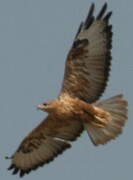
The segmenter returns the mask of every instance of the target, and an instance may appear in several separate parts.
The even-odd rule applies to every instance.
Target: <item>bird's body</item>
[[[83,108],[86,106],[88,106],[88,109],[92,107],[92,105],[90,105],[81,100],[77,98],[73,98],[68,95],[63,94],[60,98],[58,98],[55,100],[48,102],[46,103],[50,103],[50,107],[45,107],[44,111],[46,111],[51,115],[60,119],[60,118],[62,119],[67,118],[71,118],[69,117],[74,118],[76,114],[78,116],[83,113]],[[42,105],[38,105],[38,108],[42,110],[43,110],[43,103]]]
[[[107,124],[108,120],[107,116],[110,114],[96,107],[92,104],[87,103],[83,101],[78,98],[73,98],[71,97],[67,94],[63,94],[63,95],[58,98],[58,99],[48,102],[46,108],[43,104],[39,105],[38,104],[38,108],[43,111],[47,111],[48,112],[50,116],[52,116],[57,119],[63,120],[64,122],[67,121],[73,121],[73,119],[74,119],[83,123],[90,123],[94,124],[99,127],[103,127]],[[50,107],[49,105],[50,103]]]
[[[65,66],[64,78],[61,90],[59,95],[55,100],[42,103],[38,107],[41,111],[46,111],[48,115],[21,143],[17,150],[12,157],[12,162],[9,170],[13,169],[13,174],[20,172],[20,176],[21,176],[51,161],[65,150],[71,146],[70,142],[76,140],[83,130],[86,130],[93,144],[96,145],[105,144],[112,139],[115,139],[122,131],[122,129],[127,119],[127,102],[123,99],[123,95],[119,95],[97,103],[97,101],[104,91],[108,80],[110,68],[111,58],[112,36],[112,25],[109,24],[109,20],[111,16],[112,12],[106,13],[107,3],[105,3],[98,15],[94,18],[94,4],[92,4],[85,22],[82,22],[75,37],[73,44],[68,54]]]

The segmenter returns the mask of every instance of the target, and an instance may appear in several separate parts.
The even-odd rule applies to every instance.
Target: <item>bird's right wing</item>
[[[14,154],[13,153],[11,167],[10,165],[9,170],[13,170],[13,174],[20,172],[20,176],[22,176],[39,167],[51,161],[57,156],[63,152],[63,151],[71,146],[68,141],[72,141],[76,139],[79,136],[83,129],[83,127],[80,121],[75,120],[71,121],[70,119],[66,120],[59,120],[52,116],[49,116],[36,128],[24,139],[15,153]]]

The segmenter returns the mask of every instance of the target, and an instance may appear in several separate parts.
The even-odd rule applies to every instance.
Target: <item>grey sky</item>
[[[59,92],[63,75],[65,58],[71,45],[79,24],[85,17],[92,0],[55,0],[0,0],[0,117],[1,121],[0,130],[0,179],[5,180],[13,180],[18,179],[18,176],[13,176],[5,169],[9,166],[10,161],[4,159],[4,156],[11,155],[16,149],[23,138],[47,115],[36,110],[36,105],[46,100],[49,100],[57,96]],[[51,163],[24,177],[25,180],[47,179],[45,180],[58,179],[69,180],[73,179],[77,180],[86,179],[94,180],[98,179],[103,180],[130,180],[133,176],[133,145],[132,140],[133,116],[131,107],[133,107],[133,98],[132,94],[133,88],[132,82],[133,74],[133,11],[133,0],[111,0],[107,2],[109,10],[113,10],[113,15],[111,21],[114,26],[113,48],[112,55],[113,57],[111,74],[107,89],[102,98],[107,98],[120,93],[124,93],[125,97],[129,102],[129,120],[124,129],[124,133],[115,141],[111,142],[105,146],[95,147],[91,143],[87,133],[83,133],[81,137],[77,141],[73,143],[73,147]],[[95,0],[97,12],[105,1],[101,0]]]

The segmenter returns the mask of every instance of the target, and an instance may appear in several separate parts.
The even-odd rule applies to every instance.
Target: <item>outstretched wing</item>
[[[112,33],[111,31],[112,27],[109,23],[109,19],[112,13],[113,12],[108,12],[106,15],[107,3],[105,3],[97,17],[93,17],[94,9],[94,4],[92,4],[88,15],[84,23],[81,24],[75,38],[74,42],[70,51],[67,57],[63,85],[60,95],[66,93],[73,97],[77,97],[87,102],[91,103],[96,101],[100,97],[104,90],[106,86],[109,74],[111,57],[111,49]]]
[[[71,146],[68,141],[74,141],[80,134],[83,130],[83,127],[80,121],[74,120],[71,121],[70,119],[63,121],[65,120],[58,120],[51,116],[49,116],[36,128],[24,139],[15,153],[14,153],[12,157],[12,161],[11,166],[7,169],[9,170],[13,170],[13,174],[15,174],[19,172],[21,177],[26,174],[35,169],[51,161],[65,150]]]

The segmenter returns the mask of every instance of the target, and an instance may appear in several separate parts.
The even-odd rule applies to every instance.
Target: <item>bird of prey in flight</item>
[[[23,140],[16,151],[11,157],[11,164],[8,170],[13,170],[13,174],[19,173],[21,177],[33,170],[50,162],[56,157],[68,148],[71,148],[71,142],[77,139],[84,130],[86,130],[93,144],[96,146],[105,144],[109,141],[116,138],[122,131],[122,129],[127,119],[127,102],[123,99],[123,95],[118,95],[109,99],[98,102],[97,101],[104,91],[107,84],[110,69],[111,59],[112,37],[112,25],[108,22],[113,12],[107,12],[107,3],[104,4],[97,16],[94,16],[95,5],[92,3],[87,17],[85,21],[81,23],[74,39],[74,41],[66,59],[64,78],[59,96],[54,100],[43,103],[37,106],[39,109],[48,113],[47,117]]]

